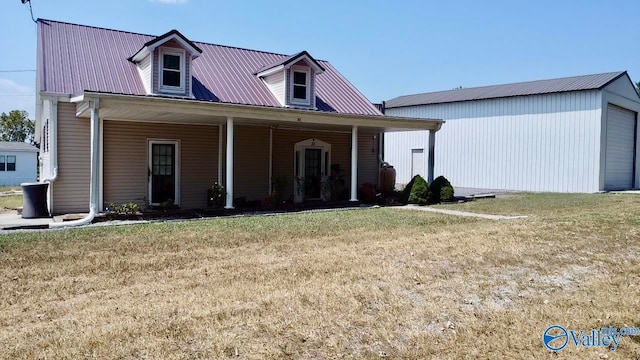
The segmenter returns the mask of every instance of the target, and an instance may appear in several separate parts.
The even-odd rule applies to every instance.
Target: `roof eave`
[[[350,114],[327,112],[294,108],[286,108],[204,101],[184,98],[170,98],[140,95],[128,95],[85,91],[82,95],[71,99],[75,103],[91,102],[97,98],[101,98],[101,107],[105,106],[105,100],[115,100],[143,106],[152,106],[156,109],[163,106],[176,110],[216,113],[220,116],[229,116],[270,120],[283,122],[328,124],[386,128],[397,130],[427,130],[438,131],[445,121],[438,119],[430,119],[360,114]],[[84,116],[78,112],[77,116]]]

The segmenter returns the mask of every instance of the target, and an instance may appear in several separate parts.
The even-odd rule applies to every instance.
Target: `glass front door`
[[[150,161],[150,198],[152,204],[159,204],[169,202],[176,203],[176,144],[170,143],[151,143],[150,154],[151,152]]]
[[[307,198],[312,199],[320,198],[321,192],[322,170],[322,149],[308,148],[305,151],[305,160],[304,164],[305,170],[304,177],[305,175],[305,193]]]

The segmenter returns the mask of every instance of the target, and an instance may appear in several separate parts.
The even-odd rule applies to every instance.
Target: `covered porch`
[[[145,198],[148,204],[156,205],[169,199],[182,208],[197,208],[203,205],[199,197],[216,181],[225,187],[224,208],[233,209],[237,199],[261,200],[280,192],[281,197],[299,202],[311,199],[325,200],[336,194],[327,193],[327,179],[340,172],[343,182],[342,196],[351,201],[358,201],[358,192],[363,183],[377,184],[380,164],[383,159],[380,134],[387,131],[430,130],[428,173],[433,178],[434,138],[443,121],[379,116],[362,116],[305,110],[275,108],[197,101],[185,99],[88,93],[73,99],[77,121],[89,121],[90,150],[88,189],[90,207],[102,212],[106,203],[120,203]]]

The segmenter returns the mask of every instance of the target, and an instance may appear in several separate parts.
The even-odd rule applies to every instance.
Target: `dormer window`
[[[169,92],[184,93],[185,89],[185,51],[180,49],[175,49],[161,48],[160,55],[160,66],[161,70],[160,75],[160,90],[164,92]]]
[[[182,97],[192,97],[192,61],[202,54],[202,50],[175,29],[165,34],[150,40],[144,44],[142,48],[128,59],[136,65],[143,85],[147,94],[160,95],[164,94]]]
[[[309,82],[310,72],[308,68],[307,69],[293,68],[291,74],[292,72],[292,80],[291,85],[292,103],[298,103],[302,104],[309,105],[310,93],[310,89]]]
[[[277,100],[282,106],[289,107],[309,108],[314,109],[316,105],[315,100],[315,77],[325,71],[321,64],[305,51],[294,55],[282,58],[275,62],[264,66],[255,72],[255,75],[261,78]]]

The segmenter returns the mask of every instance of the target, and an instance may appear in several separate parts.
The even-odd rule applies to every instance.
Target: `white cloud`
[[[152,2],[158,2],[168,4],[182,4],[187,2],[189,0],[149,0]]]
[[[13,110],[24,110],[28,112],[31,119],[35,119],[35,91],[33,88],[21,85],[11,80],[0,78],[0,113],[4,112],[7,113]]]

